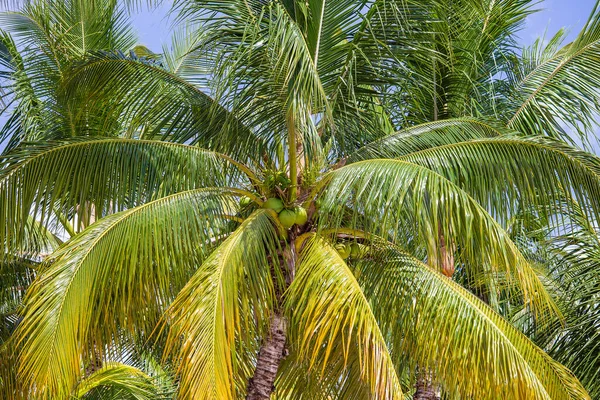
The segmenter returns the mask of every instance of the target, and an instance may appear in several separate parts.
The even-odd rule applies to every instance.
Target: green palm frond
[[[528,232],[530,236],[536,239],[540,249],[536,252],[546,257],[549,273],[558,289],[558,300],[564,309],[566,320],[564,325],[540,332],[528,328],[528,331],[539,345],[546,349],[549,355],[571,369],[586,387],[594,399],[600,394],[600,386],[597,381],[600,376],[600,335],[599,331],[600,313],[596,300],[600,294],[600,243],[596,227],[587,220],[585,211],[575,204],[569,206],[569,225],[565,226],[555,221],[546,225],[550,234],[539,235],[538,231]]]
[[[370,384],[364,376],[359,352],[355,351],[345,355],[343,350],[346,345],[339,334],[337,338],[328,338],[328,343],[333,342],[325,367],[320,367],[316,364],[311,367],[308,357],[303,357],[298,354],[304,350],[291,348],[290,353],[282,363],[276,384],[277,390],[274,394],[277,400],[325,400],[339,398],[351,400],[357,400],[374,397]],[[400,385],[403,391],[408,388],[404,393],[404,399],[410,398],[408,381],[403,380]],[[398,374],[398,380],[404,377]],[[356,347],[353,342],[352,346]]]
[[[234,165],[239,165],[226,156],[189,146],[153,141],[142,141],[126,139],[97,139],[93,140],[72,140],[67,142],[36,144],[17,149],[1,160],[3,168],[0,177],[0,239],[6,250],[14,253],[28,251],[22,239],[26,233],[24,227],[32,217],[46,227],[52,221],[51,216],[58,212],[70,218],[77,216],[80,221],[93,210],[97,218],[156,198],[183,190],[204,187],[236,185],[242,178]]]
[[[117,0],[73,0],[65,1],[51,0],[26,2],[19,12],[4,13],[1,19],[6,30],[12,32],[26,44],[35,45],[50,52],[46,55],[59,70],[66,65],[66,61],[80,56],[91,50],[110,49],[128,49],[134,46],[136,39],[129,21],[128,16]]]
[[[39,98],[30,79],[23,59],[12,36],[0,29],[0,67],[2,71],[0,75],[0,115],[8,117],[6,121],[0,130],[0,142],[6,145],[3,154],[15,147],[23,140],[32,140],[38,137],[40,128],[44,124],[41,117],[43,113],[42,102]]]
[[[349,156],[350,162],[376,158],[395,158],[408,155],[414,152],[445,145],[463,142],[474,139],[491,138],[505,135],[512,132],[489,122],[468,117],[460,118],[429,122],[405,129],[372,142],[358,150]]]
[[[274,307],[276,291],[280,292],[283,279],[278,269],[272,277],[273,263],[279,259],[280,247],[279,241],[283,231],[272,210],[258,210],[251,215],[202,263],[167,311],[169,330],[167,345],[168,352],[177,354],[176,359],[180,360],[179,373],[181,377],[179,391],[182,398],[207,399],[236,399],[247,389],[243,385],[247,381],[256,348],[255,338],[264,332],[265,326]]]
[[[553,360],[526,337],[478,298],[454,282],[408,254],[391,248],[357,263],[355,272],[382,326],[393,342],[395,351],[407,353],[414,362],[432,369],[447,391],[468,398],[494,399],[501,398],[558,399],[590,399],[589,395],[570,371]]]
[[[10,148],[14,148],[18,143],[35,140],[49,140],[81,135],[83,131],[77,132],[73,124],[75,115],[60,96],[60,83],[64,74],[74,63],[79,61],[90,51],[120,49],[127,50],[135,44],[135,37],[124,9],[119,1],[109,0],[99,0],[39,1],[26,1],[20,10],[0,14],[1,26],[10,33],[18,48],[18,57],[13,57],[19,67],[13,73],[12,97],[17,101],[16,106],[11,112],[11,123],[3,128],[3,136],[9,140]],[[113,135],[112,129],[102,132],[106,135]]]
[[[512,96],[512,106],[506,114],[507,125],[512,128],[528,134],[541,133],[568,141],[573,141],[563,127],[566,123],[569,128],[578,132],[583,142],[587,141],[587,132],[593,132],[597,124],[594,119],[599,111],[597,89],[600,85],[600,74],[595,66],[600,55],[600,8],[597,2],[584,28],[573,42],[557,50],[557,45],[555,40],[549,42],[549,47],[537,66],[514,85]],[[550,57],[548,53],[554,50],[554,54]]]
[[[336,150],[341,154],[348,154],[359,145],[392,131],[391,123],[381,105],[381,101],[377,100],[379,88],[390,81],[386,75],[397,61],[391,51],[381,44],[380,39],[373,31],[373,22],[383,18],[390,20],[400,11],[383,1],[368,2],[343,0],[325,1],[310,1],[306,10],[298,10],[296,20],[306,38],[307,46],[317,69],[324,93],[326,93],[333,122],[329,119],[320,121],[318,129],[323,132],[325,138],[334,140]]]
[[[28,391],[24,388],[22,380],[18,377],[17,372],[15,367],[17,358],[16,353],[18,349],[13,339],[0,344],[0,395],[2,398],[14,400],[28,400],[30,397]]]
[[[226,223],[236,205],[232,197],[236,193],[223,189],[197,189],[171,195],[104,218],[89,227],[52,254],[41,274],[31,287],[25,301],[24,317],[18,329],[17,337],[21,345],[19,371],[21,378],[39,392],[57,396],[73,386],[80,373],[80,362],[88,357],[91,345],[95,342],[94,353],[101,357],[105,349],[100,345],[112,343],[119,329],[128,329],[142,338],[149,335],[161,314],[219,238],[231,229]]]
[[[258,159],[265,144],[263,140],[243,125],[237,117],[198,88],[175,73],[167,70],[153,60],[142,59],[117,53],[97,52],[87,56],[86,60],[74,66],[69,72],[62,83],[63,95],[76,111],[75,124],[83,131],[88,130],[90,135],[105,135],[104,128],[113,124],[120,126],[118,134],[129,137],[138,137],[151,139],[160,138],[181,143],[189,143],[217,151],[227,153],[242,160]],[[88,118],[99,118],[91,127],[99,131],[90,131]],[[86,105],[83,109],[77,105],[82,103]],[[108,108],[111,113],[104,113]]]
[[[345,381],[348,386],[361,388],[361,378],[369,388],[372,396],[379,399],[401,399],[403,395],[392,357],[382,333],[377,323],[372,306],[368,301],[351,270],[333,247],[320,237],[310,237],[300,252],[296,276],[286,295],[286,310],[290,323],[291,336],[300,360],[306,359],[311,368],[324,371],[330,359],[342,355],[345,362],[349,362],[349,355],[355,353],[353,365],[348,367],[361,374]]]
[[[455,183],[470,194],[500,222],[506,221],[520,209],[536,206],[550,208],[564,196],[571,196],[588,211],[588,221],[600,221],[600,158],[559,141],[541,137],[524,138],[513,136],[505,136],[453,143],[419,151],[400,157],[398,159],[425,166]],[[555,211],[565,211],[565,207]]]
[[[463,262],[491,281],[496,281],[499,273],[506,273],[509,283],[516,284],[527,302],[540,317],[557,312],[555,306],[535,272],[505,231],[491,215],[465,191],[444,177],[424,167],[405,161],[384,159],[363,161],[351,164],[326,175],[320,185],[323,189],[319,214],[321,228],[356,227],[396,242],[402,235],[402,230],[407,229],[406,218],[410,218],[408,228],[412,230],[411,234],[418,237],[420,242],[426,244],[430,262],[436,264],[439,245],[437,236],[430,232],[439,232],[458,247],[457,262]],[[360,219],[363,225],[356,226]],[[346,206],[352,207],[349,213]]]
[[[225,107],[234,110],[239,119],[247,126],[260,127],[264,142],[279,142],[286,143],[296,135],[297,143],[302,143],[308,159],[320,151],[321,143],[318,135],[314,116],[318,113],[322,121],[331,121],[327,97],[302,30],[280,2],[272,2],[262,8],[261,19],[237,27],[246,31],[241,44],[234,49],[226,48],[217,53],[219,57],[216,74],[219,89],[216,93],[216,97]]]
[[[7,145],[0,160],[0,398],[232,399],[255,396],[282,399],[409,399],[423,384],[444,399],[587,399],[598,396],[599,284],[600,158],[567,144],[570,127],[578,130],[585,145],[598,110],[600,5],[575,41],[561,48],[564,31],[519,52],[516,34],[535,5],[529,0],[177,0],[171,5],[178,16],[171,44],[159,55],[134,42],[128,11],[160,0],[30,0],[16,11],[0,14],[0,146]]]
[[[515,34],[522,26],[524,20],[532,11],[532,2],[507,0],[493,1],[462,0],[449,2],[441,0],[413,1],[391,2],[404,10],[404,18],[397,22],[399,34],[392,37],[383,36],[394,44],[398,37],[407,45],[415,45],[414,51],[402,51],[400,67],[396,71],[397,76],[404,75],[410,79],[395,78],[403,83],[397,91],[393,86],[386,100],[397,126],[408,126],[434,120],[473,115],[496,116],[495,93],[499,92],[503,85],[502,79],[498,79],[516,49]],[[388,34],[389,21],[383,21],[379,30]]]
[[[7,342],[20,321],[19,310],[22,304],[22,300],[27,289],[33,281],[35,277],[35,270],[38,264],[25,260],[17,260],[19,261],[6,262],[0,263],[0,346],[2,346]]]
[[[162,58],[168,71],[199,87],[206,83],[206,78],[210,73],[210,67],[206,61],[204,55],[200,50],[203,44],[205,34],[195,24],[188,23],[175,30],[173,33],[170,46],[163,46],[163,53]]]
[[[133,400],[152,400],[157,398],[157,391],[152,382],[152,378],[136,367],[117,362],[109,362],[79,382],[73,393],[73,399],[106,399],[110,398],[114,399]]]

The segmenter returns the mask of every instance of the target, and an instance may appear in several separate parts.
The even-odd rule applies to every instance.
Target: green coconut
[[[349,257],[350,253],[350,247],[345,245],[346,244],[339,243],[334,246],[336,250],[342,259],[346,259]]]
[[[287,229],[291,228],[296,222],[296,214],[293,210],[285,209],[279,213],[279,219],[282,225]]]
[[[303,207],[297,206],[294,210],[296,217],[295,223],[301,226],[305,224],[307,221],[307,211]]]
[[[263,208],[270,209],[274,210],[276,213],[280,213],[284,208],[284,204],[281,199],[275,198],[270,198],[264,203]]]
[[[351,243],[349,247],[350,247],[350,257],[354,258],[358,258],[360,256],[361,250],[359,244],[355,243]]]
[[[362,246],[361,244],[360,249],[360,253],[359,257],[362,258],[368,256],[371,251],[371,247],[369,246]]]
[[[252,201],[249,197],[245,196],[242,196],[239,201],[239,204],[241,208],[245,208],[249,206],[252,202]]]

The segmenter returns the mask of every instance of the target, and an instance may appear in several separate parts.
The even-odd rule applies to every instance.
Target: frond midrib
[[[64,150],[69,148],[82,147],[98,144],[111,143],[147,144],[153,146],[158,146],[173,147],[191,150],[204,154],[209,154],[225,160],[239,168],[246,174],[250,173],[256,179],[255,175],[244,165],[234,160],[226,154],[180,143],[143,139],[119,138],[103,138],[105,139],[83,140],[78,140],[70,143],[66,142],[62,143],[59,141],[57,146],[45,149],[32,156],[26,158],[25,162],[15,164],[11,169],[9,173],[4,176],[0,183],[5,182],[17,171],[39,158],[43,157],[58,151]]]
[[[600,182],[600,172],[597,172],[580,159],[566,152],[562,151],[557,147],[553,147],[544,143],[526,140],[528,138],[512,138],[503,137],[499,138],[487,138],[475,139],[453,143],[445,144],[432,148],[416,151],[409,154],[398,157],[397,160],[407,159],[413,156],[423,155],[429,152],[433,152],[439,149],[458,147],[469,145],[482,145],[490,143],[501,143],[513,145],[521,145],[524,147],[528,146],[534,148],[540,148],[549,152],[558,154],[577,164],[587,171],[591,172]],[[578,149],[572,149],[576,151]]]
[[[410,132],[410,131],[421,127],[428,127],[432,125],[438,125],[447,122],[456,122],[455,127],[460,125],[461,123],[474,124],[482,126],[497,134],[497,136],[503,136],[504,134],[497,128],[492,125],[473,117],[455,118],[457,119],[431,121],[400,130],[392,134],[377,139],[363,146],[355,151],[354,154],[357,154],[364,150],[367,150],[386,140],[393,138],[402,138],[415,136],[419,134]],[[430,132],[436,129],[433,129],[427,132]]]

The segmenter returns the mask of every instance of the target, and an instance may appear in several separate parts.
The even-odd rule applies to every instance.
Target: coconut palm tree
[[[579,148],[568,133],[575,130],[584,142],[593,128],[600,74],[593,66],[600,46],[600,17],[596,9],[575,41],[561,47],[560,36],[519,53],[514,35],[532,9],[529,1],[348,1],[256,1],[240,0],[176,2],[173,8],[186,23],[174,36],[174,44],[160,55],[132,45],[124,9],[112,0],[31,2],[20,12],[3,15],[2,61],[7,98],[14,102],[3,138],[9,143],[0,174],[0,240],[4,246],[3,266],[16,272],[22,263],[34,278],[24,299],[13,280],[3,280],[16,307],[1,367],[16,372],[2,390],[17,398],[78,398],[101,386],[100,396],[156,398],[176,384],[178,398],[189,399],[415,398],[478,398],[587,399],[591,396],[571,371],[550,357],[546,350],[578,372],[592,394],[598,392],[593,370],[560,354],[583,338],[573,327],[581,321],[582,307],[563,301],[582,284],[560,278],[574,264],[596,272],[598,267],[571,247],[548,270],[543,262],[556,247],[541,246],[534,234],[545,227],[544,245],[568,231],[575,217],[593,239],[600,211],[600,159]],[[158,372],[157,356],[177,378]],[[580,297],[597,309],[597,299],[589,291]],[[565,328],[577,339],[562,343]]]

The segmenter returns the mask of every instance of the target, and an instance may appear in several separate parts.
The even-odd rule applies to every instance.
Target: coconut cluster
[[[265,208],[274,210],[278,215],[281,224],[287,229],[291,228],[293,225],[297,225],[301,226],[305,224],[308,218],[306,210],[303,207],[297,206],[291,209],[290,208],[286,208],[282,200],[278,198],[270,198],[264,203],[263,207]]]

